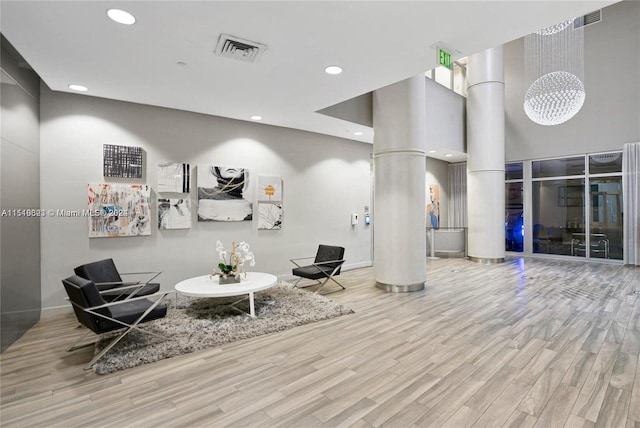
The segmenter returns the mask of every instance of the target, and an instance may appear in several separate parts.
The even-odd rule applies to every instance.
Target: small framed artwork
[[[103,176],[108,177],[135,178],[142,178],[143,174],[142,168],[143,160],[142,147],[125,146],[105,144],[103,146]]]
[[[158,198],[158,227],[160,230],[179,229],[190,229],[192,216],[191,211],[191,200],[188,198]]]
[[[258,230],[281,230],[282,228],[283,210],[282,203],[258,203]]]
[[[159,162],[157,171],[158,173],[158,185],[157,192],[190,193],[190,165],[186,163]]]
[[[258,202],[282,202],[282,178],[278,176],[274,176],[260,175],[258,178]]]

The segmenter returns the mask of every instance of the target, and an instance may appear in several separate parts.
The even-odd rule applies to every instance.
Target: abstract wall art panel
[[[282,178],[279,176],[275,176],[260,175],[258,178],[258,201],[277,202],[282,202]]]
[[[89,238],[108,237],[142,236],[151,234],[150,203],[150,189],[149,185],[133,184],[116,184],[102,183],[88,185],[88,208],[87,215],[89,223]]]
[[[141,147],[121,146],[117,145],[103,144],[103,176],[108,177],[137,178],[142,178],[142,173],[143,155]]]
[[[158,185],[157,192],[190,193],[190,165],[186,163],[158,162]]]
[[[197,165],[198,221],[251,221],[253,216],[252,205],[253,197],[249,179],[250,175],[248,170],[243,168],[211,165]]]
[[[282,225],[283,211],[281,203],[258,203],[258,229],[277,230],[282,229]]]
[[[160,230],[177,229],[187,229],[191,228],[191,200],[187,198],[178,198],[174,199],[162,198],[158,200],[158,227]]]

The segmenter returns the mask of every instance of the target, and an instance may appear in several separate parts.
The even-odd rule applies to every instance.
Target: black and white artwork
[[[158,165],[158,185],[157,192],[190,193],[190,165],[187,163],[159,162]]]
[[[108,177],[137,178],[142,178],[143,153],[141,147],[124,146],[105,144],[103,146],[103,176]]]
[[[282,202],[282,178],[279,176],[275,176],[259,175],[258,178],[258,201],[260,202],[264,201],[271,202]]]
[[[249,170],[243,168],[206,165],[198,165],[197,169],[198,213],[198,221],[247,221],[252,220],[252,204],[253,196],[251,191]]]
[[[191,228],[191,202],[189,198],[158,198],[158,227],[161,230],[176,229],[187,229]]]
[[[282,229],[282,225],[283,211],[281,203],[258,203],[258,229],[269,230],[278,230]]]

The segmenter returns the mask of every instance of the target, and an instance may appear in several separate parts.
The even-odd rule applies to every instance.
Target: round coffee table
[[[263,290],[270,288],[277,284],[277,277],[271,274],[259,272],[247,272],[246,275],[242,274],[240,283],[224,284],[219,284],[219,276],[204,275],[187,279],[180,282],[175,285],[175,290],[182,295],[205,298],[209,298],[248,295],[250,306],[249,316],[255,317],[254,298],[254,293]],[[232,307],[244,313],[247,313],[234,305],[247,298],[247,297],[231,303]]]

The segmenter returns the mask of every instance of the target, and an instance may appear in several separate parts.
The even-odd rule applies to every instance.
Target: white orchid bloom
[[[221,240],[216,240],[216,250],[218,253],[220,260],[226,265],[228,264],[233,265],[234,272],[237,276],[242,272],[240,269],[246,262],[250,262],[250,266],[255,266],[255,258],[254,253],[250,251],[250,245],[244,241],[237,244],[233,243],[232,251],[230,255],[225,251]],[[227,257],[229,257],[229,261],[227,263]]]

